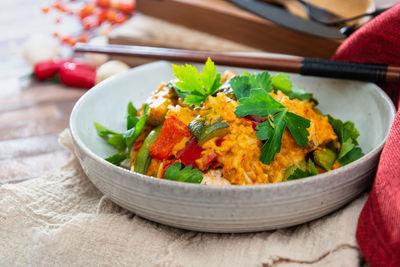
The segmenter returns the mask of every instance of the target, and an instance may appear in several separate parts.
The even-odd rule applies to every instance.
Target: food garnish
[[[274,89],[275,90],[279,90],[281,91],[291,99],[308,100],[313,101],[316,105],[318,104],[318,100],[313,97],[313,94],[309,93],[308,93],[299,87],[295,86],[293,86],[289,75],[281,73],[280,73],[272,77],[272,85]]]
[[[306,128],[310,127],[310,121],[289,111],[286,107],[274,99],[269,93],[273,90],[271,85],[270,76],[265,72],[261,74],[248,76],[246,75],[244,79],[236,78],[241,80],[241,82],[235,82],[231,81],[231,85],[240,104],[236,109],[235,114],[239,117],[244,117],[248,115],[254,115],[263,117],[267,117],[267,120],[256,127],[258,131],[257,135],[260,140],[266,141],[261,151],[262,153],[260,159],[263,163],[268,164],[274,160],[275,154],[280,152],[282,142],[283,132],[287,126],[298,145],[303,146],[307,146],[309,133]],[[264,88],[259,88],[259,83],[255,82],[263,80]],[[287,90],[291,89],[285,84]]]
[[[180,163],[175,163],[169,167],[165,173],[164,178],[164,179],[177,181],[181,182],[196,183],[201,183],[201,182],[203,178],[202,172],[198,169],[193,169],[191,165],[187,166],[182,169],[182,164]]]
[[[255,74],[245,73],[239,75],[232,71],[226,71],[221,77],[212,61],[208,59],[201,73],[193,66],[187,64],[183,66],[173,65],[174,76],[178,79],[161,85],[150,97],[138,112],[132,103],[128,103],[126,122],[127,130],[123,133],[118,133],[104,127],[96,122],[95,126],[99,135],[119,151],[105,160],[120,166],[130,166],[131,171],[169,180],[193,183],[202,183],[203,174],[207,174],[207,184],[213,183],[210,174],[221,176],[214,178],[238,185],[272,183],[299,179],[315,175],[341,167],[359,158],[363,155],[357,141],[359,134],[352,122],[344,122],[329,115],[325,116],[314,107],[319,103],[313,95],[294,85],[288,75],[280,73],[272,77],[267,71]],[[143,114],[139,119],[138,114]]]
[[[184,99],[184,103],[187,104],[193,105],[197,107],[206,100],[208,96],[212,95],[221,85],[220,81],[221,79],[221,75],[217,74],[217,70],[213,62],[208,58],[202,71],[199,76],[197,69],[194,66],[187,64],[184,66],[172,65],[175,77],[179,79],[179,82],[174,83],[174,87],[177,94]]]
[[[356,160],[360,158],[364,155],[361,150],[361,148],[357,147],[358,144],[357,139],[360,135],[353,122],[348,121],[344,123],[340,119],[336,119],[329,115],[328,114],[328,119],[340,141],[340,149],[337,161],[343,166]]]

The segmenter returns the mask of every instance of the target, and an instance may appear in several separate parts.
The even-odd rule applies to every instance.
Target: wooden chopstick
[[[400,67],[385,65],[387,64],[360,63],[336,61],[324,59],[296,57],[274,56],[247,56],[223,53],[189,50],[139,46],[119,45],[95,45],[84,43],[77,43],[74,47],[74,52],[83,52],[98,53],[122,56],[129,56],[153,59],[204,63],[209,56],[216,64],[221,65],[251,68],[297,73],[304,75],[356,80],[375,82],[379,83],[390,82],[400,83]]]

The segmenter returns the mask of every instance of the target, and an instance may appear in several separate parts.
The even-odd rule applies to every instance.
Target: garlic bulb
[[[40,34],[32,34],[24,43],[22,49],[22,54],[25,59],[29,64],[34,65],[39,62],[53,59],[60,55],[61,51],[61,47],[59,43],[53,38],[49,36]]]
[[[112,60],[105,63],[98,68],[96,74],[96,84],[116,74],[126,71],[130,68],[128,65],[121,61],[116,60]]]

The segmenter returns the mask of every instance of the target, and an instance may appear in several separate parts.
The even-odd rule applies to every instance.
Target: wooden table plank
[[[0,7],[0,112],[0,184],[18,182],[37,177],[47,171],[65,164],[71,156],[70,152],[58,143],[58,134],[68,127],[70,113],[75,103],[86,90],[73,89],[56,84],[34,82],[20,80],[20,77],[30,73],[32,69],[24,60],[20,54],[21,45],[31,34],[41,33],[50,35],[59,26],[53,24],[54,15],[44,16],[40,9],[41,5],[49,3],[44,0],[0,0]]]
[[[28,87],[17,92],[13,92],[8,95],[5,95],[0,98],[0,112],[10,111],[19,109],[26,108],[38,105],[42,105],[48,103],[52,103],[75,100],[79,99],[87,90],[68,88],[62,86],[57,84],[40,84],[35,82]]]

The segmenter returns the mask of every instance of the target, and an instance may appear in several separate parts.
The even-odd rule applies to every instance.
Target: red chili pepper
[[[73,87],[84,88],[90,88],[95,85],[96,73],[96,69],[86,64],[75,62],[66,62],[60,66],[59,77],[60,75],[60,81],[65,85]]]
[[[51,60],[39,62],[34,66],[34,74],[35,78],[41,81],[43,81],[52,78],[59,72],[61,65],[65,63],[66,62],[75,62],[71,59],[60,59],[58,60]],[[81,63],[80,63],[78,64],[83,64]]]
[[[195,161],[201,158],[203,149],[199,146],[196,137],[193,136],[188,143],[185,148],[184,148],[180,151],[177,153],[177,157],[182,163],[184,166],[192,165],[193,168],[198,168],[198,167]]]
[[[185,137],[189,137],[192,135],[190,131],[185,124],[176,118],[172,116],[166,119],[158,136],[155,142],[152,143],[150,147],[150,155],[154,158],[160,160],[166,160],[170,157],[172,153],[173,147],[181,141]]]
[[[45,61],[35,64],[34,69],[34,74],[35,78],[41,81],[43,81],[49,79],[53,77],[58,73],[59,69],[59,64],[57,63],[53,60],[48,60],[50,61]]]
[[[62,59],[58,60],[52,60],[40,62],[35,65],[34,70],[34,74],[35,78],[41,81],[47,80],[53,78],[58,74],[60,75],[60,81],[65,85],[69,86],[85,88],[89,88],[93,87],[95,83],[96,71],[94,68],[82,62],[77,61],[72,59]]]

